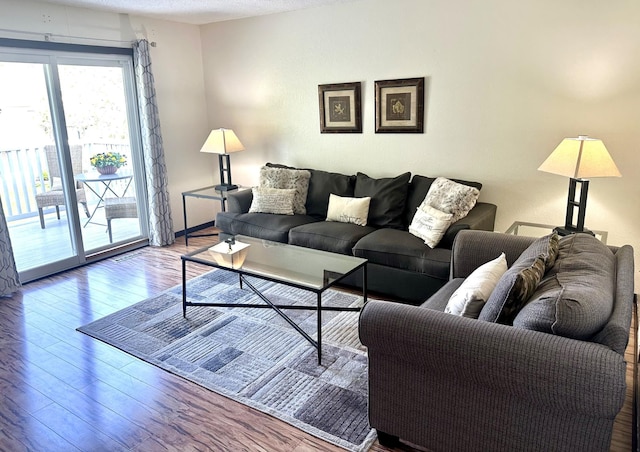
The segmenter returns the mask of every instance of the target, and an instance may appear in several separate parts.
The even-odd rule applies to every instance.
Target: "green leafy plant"
[[[127,160],[126,156],[120,153],[116,152],[108,152],[104,153],[99,153],[95,155],[90,158],[90,162],[93,167],[98,168],[112,166],[119,168],[127,164]]]

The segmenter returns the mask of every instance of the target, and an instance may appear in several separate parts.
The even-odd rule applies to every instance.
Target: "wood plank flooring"
[[[0,299],[0,451],[118,451],[125,450],[148,451],[339,451],[343,450],[322,441],[274,418],[218,395],[75,331],[80,326],[181,283],[180,255],[211,242],[211,238],[192,238],[187,249],[182,237],[173,246],[161,248],[148,247],[28,284],[12,297]],[[630,451],[632,447],[632,400],[633,374],[628,366],[628,400],[616,423],[611,451]],[[193,278],[210,268],[188,264],[188,277]],[[635,356],[632,339],[628,351],[628,359],[632,362]],[[402,443],[399,450],[414,451],[418,449]],[[378,452],[389,450],[376,443],[371,450]]]

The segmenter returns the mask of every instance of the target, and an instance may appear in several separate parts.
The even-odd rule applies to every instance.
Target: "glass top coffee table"
[[[182,256],[182,292],[183,316],[186,316],[187,306],[204,306],[252,308],[270,308],[274,310],[318,350],[318,364],[321,364],[322,351],[321,334],[322,311],[359,311],[362,307],[331,307],[322,305],[322,293],[349,275],[361,270],[363,299],[367,303],[367,260],[361,258],[242,236],[236,236],[234,247],[245,244],[250,245],[244,249],[245,254],[241,266],[238,260],[240,254],[222,256],[205,247]],[[188,302],[186,294],[186,262],[194,262],[238,273],[240,287],[246,286],[256,294],[265,304]],[[310,291],[316,294],[316,304],[307,306],[275,304],[247,280],[247,276],[254,277]],[[288,309],[317,310],[317,337],[315,340],[282,311]],[[228,245],[222,243],[223,249]]]

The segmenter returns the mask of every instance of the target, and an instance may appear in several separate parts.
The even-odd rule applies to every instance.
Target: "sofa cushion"
[[[437,246],[447,230],[452,223],[452,214],[443,212],[430,206],[420,206],[417,211],[408,229],[409,233],[424,240],[425,244],[431,248]]]
[[[276,214],[293,215],[293,204],[296,191],[293,189],[280,189],[253,187],[252,191],[253,193],[252,203],[249,209],[249,213],[269,213]]]
[[[309,187],[306,204],[307,214],[322,219],[326,218],[328,209],[329,195],[332,194],[343,197],[354,197],[355,175],[350,176],[342,174],[323,171],[319,170],[309,169],[311,175],[309,183]]]
[[[413,236],[409,232],[390,228],[381,228],[367,235],[357,242],[353,249],[353,255],[367,259],[372,263],[420,273],[446,281],[448,280],[451,255],[451,249],[437,248],[432,249],[426,246],[420,238]]]
[[[334,194],[330,194],[328,211],[326,221],[334,221],[347,223],[351,223],[362,226],[366,226],[367,222],[370,202],[371,198],[369,197],[362,198],[342,197]]]
[[[285,189],[295,189],[295,194],[293,208],[295,214],[306,214],[306,210],[305,205],[309,186],[310,172],[306,170],[297,170],[285,168],[271,167],[265,166],[260,169],[260,187],[264,188]]]
[[[426,308],[439,311],[443,313],[451,297],[455,292],[464,282],[466,278],[455,278],[450,280],[443,286],[439,289],[425,301],[420,304],[420,308]]]
[[[546,269],[546,263],[549,259],[553,259],[553,243],[557,238],[556,234],[550,234],[534,241],[518,258],[502,277],[481,312],[479,318],[486,321],[510,324],[517,312],[528,300],[532,296]]]
[[[331,222],[321,221],[292,228],[289,234],[289,243],[295,245],[343,254],[350,255],[355,244],[363,237],[375,230],[375,228],[368,226],[361,226],[350,223]]]
[[[306,203],[306,213],[319,219],[324,220],[327,215],[329,196],[331,193],[345,197],[353,197],[356,176],[308,168],[301,168],[310,172],[309,184]],[[267,167],[277,168],[298,169],[287,165],[272,163],[266,163]]]
[[[412,173],[407,172],[394,178],[387,178],[373,179],[363,173],[357,173],[356,182],[354,192],[354,197],[371,197],[371,201],[369,211],[368,225],[382,227],[404,228],[402,213],[403,215],[408,189],[408,183]]]
[[[615,257],[609,248],[593,236],[586,234],[574,234],[560,239],[558,256],[553,266],[541,282],[531,299],[512,322],[514,326],[558,335],[586,341],[603,328],[609,319],[613,309],[616,280],[616,270]]]
[[[437,179],[419,175],[414,175],[409,185],[405,211],[405,224],[410,225],[418,207],[422,204],[432,184]],[[449,179],[456,182],[476,188],[481,191],[482,184],[477,182],[467,181],[459,179]]]
[[[230,221],[231,234],[236,235],[245,235],[262,239],[286,243],[288,242],[290,229],[299,225],[316,222],[315,218],[305,215],[278,215],[263,213],[245,213],[238,214]]]
[[[454,292],[448,302],[444,312],[470,318],[478,318],[479,314],[495,288],[499,280],[507,270],[507,263],[504,251],[500,256],[478,267],[465,279],[463,284]]]

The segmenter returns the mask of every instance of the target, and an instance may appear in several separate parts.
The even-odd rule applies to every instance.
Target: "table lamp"
[[[554,229],[560,235],[567,235],[578,232],[593,233],[584,227],[589,178],[598,177],[622,177],[618,169],[602,141],[598,139],[590,138],[586,136],[580,136],[576,138],[565,138],[537,170],[569,177],[570,179],[565,225]],[[577,207],[577,216],[574,214]]]
[[[219,161],[220,183],[213,188],[218,191],[227,191],[237,189],[237,185],[232,185],[229,154],[245,150],[242,144],[234,132],[230,129],[221,128],[212,130],[200,151],[201,152],[218,154]]]

